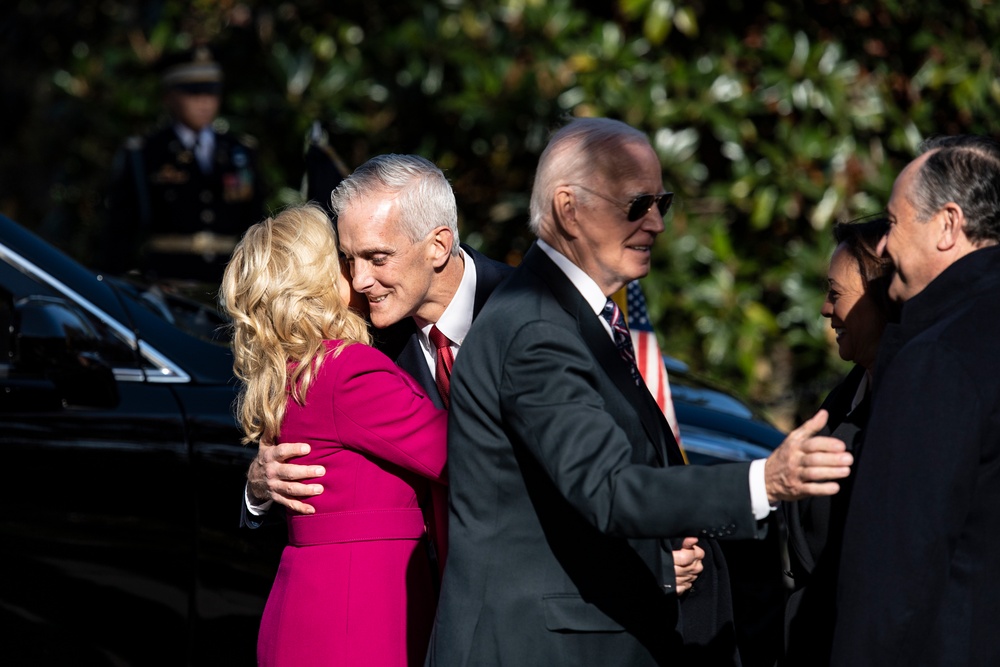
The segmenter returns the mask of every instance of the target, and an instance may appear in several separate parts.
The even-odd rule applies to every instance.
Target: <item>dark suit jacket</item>
[[[406,318],[412,331],[396,360],[397,365],[414,377],[439,409],[444,409],[443,401],[428,365],[412,318]],[[424,509],[429,533],[435,537],[434,550],[430,556],[440,569],[444,566],[447,543],[449,538],[447,512],[448,503],[446,487],[439,485],[430,485],[430,491],[433,497],[422,500],[421,504]],[[477,317],[490,296],[496,288],[514,269],[510,266],[490,259],[463,243],[462,248],[467,255],[472,257],[476,270],[476,290],[473,309],[473,321]]]
[[[904,305],[900,324],[887,326],[880,345],[871,418],[848,509],[841,558],[832,664],[852,667],[902,665],[1000,665],[1000,575],[1000,344],[1000,246],[977,250],[958,260]]]
[[[732,664],[737,661],[726,570],[712,536],[754,537],[759,531],[750,506],[747,463],[709,467],[670,465],[679,455],[670,430],[647,389],[636,386],[605,329],[571,282],[539,248],[533,247],[513,275],[494,293],[465,340],[453,373],[448,445],[450,490],[449,558],[427,664],[454,667],[465,665],[577,665]],[[700,535],[707,552],[706,568],[681,606],[676,595],[670,544],[661,538]]]
[[[835,618],[836,586],[844,524],[853,479],[853,475],[841,483],[841,491],[833,497],[818,497],[782,504],[787,529],[788,553],[795,589],[789,598],[786,610],[786,653],[780,664],[788,666],[813,667],[829,663]],[[863,366],[855,366],[842,382],[830,392],[821,407],[829,412],[828,424],[819,434],[832,436],[842,440],[859,462],[865,429],[870,415],[871,390],[852,412],[851,404],[867,371]]]

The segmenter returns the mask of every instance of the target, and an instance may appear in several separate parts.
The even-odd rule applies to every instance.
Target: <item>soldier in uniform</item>
[[[263,217],[263,190],[257,166],[256,144],[251,138],[234,136],[213,125],[219,110],[223,77],[221,67],[206,47],[199,47],[165,60],[161,80],[170,123],[145,137],[131,137],[116,158],[108,200],[108,238],[103,247],[105,258],[101,269],[120,274],[137,268],[147,279],[161,284],[218,285],[231,253],[243,232]]]

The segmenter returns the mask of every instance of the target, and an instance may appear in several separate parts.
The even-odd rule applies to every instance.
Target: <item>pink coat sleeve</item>
[[[333,424],[340,442],[346,447],[366,452],[437,482],[446,484],[446,440],[447,412],[436,408],[417,383],[382,353],[366,345],[354,344],[342,349],[333,395]]]

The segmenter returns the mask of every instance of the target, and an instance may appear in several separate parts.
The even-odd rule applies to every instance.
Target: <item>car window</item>
[[[224,317],[218,307],[211,303],[211,295],[201,293],[202,300],[198,300],[175,287],[166,285],[146,284],[129,279],[105,277],[115,288],[129,295],[132,300],[141,304],[152,313],[184,332],[206,341],[228,346],[231,335],[228,319]]]
[[[53,288],[23,273],[5,262],[0,263],[0,324],[6,333],[0,351],[0,363],[5,361],[9,371],[11,359],[16,351],[14,336],[31,333],[17,331],[18,326],[42,326],[42,322],[68,333],[65,343],[73,347],[72,353],[94,355],[109,367],[117,369],[133,369],[138,367],[138,356],[129,341],[123,339],[98,318]]]

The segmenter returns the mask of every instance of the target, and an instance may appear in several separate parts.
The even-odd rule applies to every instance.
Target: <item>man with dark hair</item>
[[[214,125],[220,108],[223,78],[222,68],[206,46],[166,56],[160,64],[164,105],[169,115],[169,123],[145,137],[131,137],[116,157],[108,199],[108,221],[100,268],[117,274],[137,268],[147,279],[217,285],[231,253],[242,232],[263,216],[263,191],[257,164],[256,142],[248,137],[237,137]]]
[[[886,327],[876,363],[872,415],[858,467],[844,532],[832,664],[854,667],[869,665],[1000,665],[1000,576],[1000,345],[1000,143],[980,135],[933,138],[922,145],[920,155],[902,170],[894,185],[888,207],[890,228],[879,247],[896,267],[889,295],[903,303],[901,322]]]

